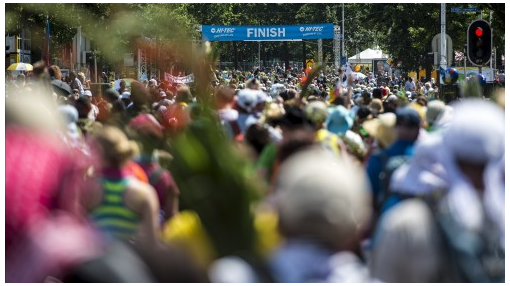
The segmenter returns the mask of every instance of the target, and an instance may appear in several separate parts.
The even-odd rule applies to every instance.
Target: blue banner
[[[227,26],[205,25],[202,26],[202,39],[208,41],[287,41],[309,39],[332,39],[334,36],[334,24],[304,24],[306,25],[278,26]]]
[[[470,7],[466,8],[452,7],[451,10],[451,12],[455,13],[459,13],[474,12],[479,12],[478,7]]]

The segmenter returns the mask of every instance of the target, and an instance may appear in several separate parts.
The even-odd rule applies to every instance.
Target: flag
[[[343,95],[343,88],[342,81],[338,81],[335,85],[330,91],[330,94],[329,103],[331,103],[338,97],[344,96]]]

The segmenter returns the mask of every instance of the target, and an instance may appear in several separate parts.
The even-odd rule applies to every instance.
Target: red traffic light
[[[475,31],[475,35],[479,37],[481,37],[483,34],[483,29],[479,27],[477,27]]]

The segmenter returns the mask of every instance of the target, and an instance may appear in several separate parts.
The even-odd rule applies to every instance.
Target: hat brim
[[[382,146],[386,148],[390,146],[396,139],[396,135],[390,122],[383,122],[380,118],[376,118],[371,120],[365,121],[362,125],[364,129],[368,134],[379,142],[380,142]],[[388,119],[383,121],[389,121]]]
[[[377,131],[381,125],[381,123],[379,119],[375,118],[375,119],[365,121],[362,125],[363,128],[370,136],[375,138],[377,134]]]
[[[447,187],[446,181],[435,174],[424,168],[419,164],[418,164],[412,162],[405,164],[395,171],[390,183],[390,187],[401,193],[413,195],[424,195],[437,190]]]

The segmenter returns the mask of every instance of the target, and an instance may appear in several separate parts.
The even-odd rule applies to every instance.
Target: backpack
[[[375,199],[376,201],[376,208],[378,212],[383,209],[383,207],[388,200],[394,193],[391,192],[390,187],[390,181],[393,174],[396,169],[408,162],[413,157],[408,155],[388,156],[383,150],[379,154],[380,159],[381,157],[383,169],[379,175],[380,185],[380,189],[379,193]]]
[[[149,184],[153,186],[154,187],[156,186],[162,175],[165,170],[158,164],[158,168],[151,174],[148,176],[149,182]]]
[[[446,265],[450,266],[448,276],[453,275],[454,282],[497,283],[505,283],[505,268],[504,249],[501,245],[499,236],[494,230],[493,225],[490,221],[485,220],[484,225],[481,231],[468,230],[456,223],[451,213],[446,204],[438,204],[437,208],[431,208],[435,218],[447,257],[448,262]]]
[[[505,268],[504,249],[501,245],[500,238],[491,222],[486,219],[481,231],[470,230],[463,227],[456,222],[451,211],[448,207],[448,204],[443,200],[445,192],[440,191],[423,196],[401,195],[397,193],[391,193],[392,196],[397,196],[401,201],[410,198],[419,198],[424,201],[432,213],[439,235],[445,259],[442,272],[439,277],[443,282],[464,283],[501,283],[505,281]]]

